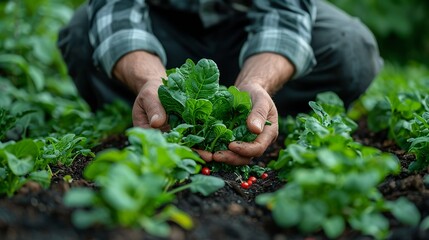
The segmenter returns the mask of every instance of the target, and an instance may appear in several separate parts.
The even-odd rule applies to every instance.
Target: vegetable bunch
[[[172,130],[167,135],[167,141],[178,143],[185,146],[198,148],[213,152],[220,150],[226,150],[229,143],[236,140],[249,142],[255,139],[256,135],[250,132],[247,127],[246,122],[247,117],[251,110],[252,104],[250,96],[247,92],[243,92],[232,86],[228,88],[219,84],[219,78],[220,74],[215,62],[208,59],[201,59],[195,64],[192,60],[188,59],[181,67],[167,71],[167,79],[163,79],[163,83],[158,90],[159,98],[169,117],[169,123]]]

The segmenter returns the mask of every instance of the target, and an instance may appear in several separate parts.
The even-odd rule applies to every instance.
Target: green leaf
[[[115,149],[107,149],[102,152],[98,153],[98,154],[95,159],[91,162],[89,164],[84,170],[84,177],[89,180],[93,180],[99,176],[104,175],[106,175],[110,168],[110,167],[113,163],[123,161],[123,159],[127,159],[128,161],[126,162],[130,162],[132,159],[129,153]]]
[[[111,221],[111,217],[109,212],[107,208],[94,208],[96,209],[86,210],[77,210],[73,212],[72,217],[72,221],[75,227],[80,228],[80,229],[90,227],[88,226],[99,224],[109,224]]]
[[[28,69],[28,73],[30,77],[31,78],[36,90],[39,91],[43,90],[45,83],[43,73],[39,68],[35,67],[30,65]]]
[[[329,134],[329,130],[325,127],[316,119],[312,117],[311,117],[307,119],[305,123],[305,128],[312,132],[312,133],[316,134],[321,137],[323,137]]]
[[[27,62],[22,56],[15,54],[0,54],[0,66],[12,64],[14,64],[18,66],[25,71],[27,71],[28,67],[28,63]]]
[[[19,158],[16,156],[6,151],[4,153],[8,163],[8,165],[11,170],[15,175],[20,176],[25,175],[31,171],[33,169],[35,162],[32,156],[28,155],[29,156]]]
[[[176,113],[179,115],[181,115],[185,108],[185,104],[187,99],[183,92],[171,90],[169,90],[166,86],[162,85],[158,88],[158,95],[161,102],[164,108],[167,113]]]
[[[178,162],[177,167],[184,170],[189,173],[191,174],[195,173],[197,164],[196,163],[194,160],[189,159],[185,159],[183,160]]]
[[[205,196],[207,196],[220,189],[224,187],[225,183],[222,179],[217,177],[211,176],[207,176],[199,174],[198,174],[191,177],[192,182],[190,184],[190,188],[192,192],[196,192],[200,193]]]
[[[421,222],[419,228],[420,229],[424,231],[427,231],[429,228],[429,216],[426,216]]]
[[[385,217],[378,213],[364,213],[356,217],[351,217],[349,221],[349,222],[353,228],[362,231],[363,233],[371,235],[377,237],[375,238],[383,239],[387,237],[388,230],[389,224],[388,220]]]
[[[7,175],[7,171],[5,167],[0,167],[0,180],[2,180],[6,179]]]
[[[40,170],[40,171],[31,172],[28,177],[30,179],[40,184],[41,184],[42,187],[47,188],[48,188],[51,182],[51,175],[48,171],[44,170]]]
[[[331,239],[336,238],[342,234],[345,229],[345,222],[343,218],[343,217],[336,215],[338,216],[333,216],[325,220],[322,224],[322,226],[326,235]]]
[[[212,98],[217,91],[219,87],[219,71],[216,64],[213,60],[205,59],[201,59],[195,66],[194,71],[190,72],[187,80],[186,78],[185,85],[186,93],[189,98],[196,99],[208,99]]]
[[[188,123],[194,125],[198,123],[204,123],[209,117],[212,112],[213,108],[212,104],[209,100],[203,99],[188,99],[186,102],[185,109],[182,115],[184,120]]]
[[[138,206],[139,206],[138,199],[133,197],[133,193],[136,189],[138,185],[144,183],[140,183],[140,180],[136,173],[126,166],[121,164],[116,165],[112,165],[108,173],[107,177],[107,181],[104,185],[102,192],[103,197],[112,207],[118,211],[133,210],[137,210]],[[153,184],[151,187],[155,187]]]
[[[211,142],[210,146],[207,147],[206,150],[211,152],[219,150],[223,150],[221,146],[222,146],[222,144],[228,143],[234,140],[234,136],[232,131],[227,128],[224,124],[220,123],[216,123],[210,128],[210,132],[208,138],[207,138],[209,142]]]
[[[241,91],[239,90],[234,86],[230,86],[228,89],[228,90],[233,96],[233,102],[232,107],[238,111],[244,113],[249,113],[252,107],[252,104],[250,96],[248,92]]]
[[[127,134],[130,142],[132,145],[142,147],[146,154],[149,150],[150,147],[157,147],[164,146],[168,145],[160,130],[158,129],[146,129],[138,127],[134,127],[127,130]]]
[[[94,202],[96,195],[94,191],[88,188],[73,188],[66,193],[64,197],[63,203],[68,207],[86,207],[91,206]]]
[[[194,135],[190,134],[183,138],[182,137],[183,144],[188,147],[191,147],[195,145],[204,141],[205,139],[206,138],[196,135]]]
[[[393,215],[400,221],[405,224],[412,226],[417,226],[420,220],[421,215],[419,211],[414,204],[407,199],[403,197],[399,197],[396,201],[392,202],[389,203],[390,208]]]
[[[191,217],[186,213],[182,211],[173,205],[170,205],[163,209],[163,214],[164,214],[168,215],[170,220],[174,222],[186,230],[189,230],[193,228],[193,222]]]
[[[257,134],[252,133],[247,127],[246,125],[241,125],[233,129],[233,134],[235,141],[251,142],[255,140],[257,136]]]
[[[226,98],[221,96],[222,97],[215,97],[213,101],[213,109],[215,109],[215,111],[212,111],[212,112],[211,116],[217,119],[228,120],[231,118],[232,105],[231,104],[232,100]]]
[[[151,217],[143,216],[142,217],[139,221],[140,224],[144,229],[146,231],[150,234],[155,236],[162,237],[168,237],[168,236],[170,232],[170,228],[168,224],[164,222],[154,220]]]
[[[328,92],[319,93],[316,97],[316,102],[317,102],[321,105],[323,109],[328,115],[333,116],[337,115],[342,114],[345,112],[344,104],[343,102],[336,93],[328,91]]]
[[[302,205],[294,200],[286,199],[283,200],[278,198],[274,205],[272,211],[273,217],[275,221],[279,226],[284,227],[289,227],[297,225],[301,220],[302,218]]]
[[[39,153],[39,148],[35,142],[31,139],[25,139],[13,144],[6,146],[6,150],[10,153],[14,155],[18,158],[30,156],[34,158],[38,157]]]

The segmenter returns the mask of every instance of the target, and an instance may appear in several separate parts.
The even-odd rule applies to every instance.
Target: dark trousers
[[[347,107],[363,93],[378,73],[382,65],[382,60],[379,55],[377,44],[372,34],[359,20],[348,15],[325,1],[316,1],[318,10],[316,20],[313,28],[311,46],[316,56],[317,64],[313,71],[304,77],[287,82],[284,86],[273,98],[280,115],[295,114],[309,110],[308,102],[314,99],[319,92],[332,91],[338,94]],[[227,86],[232,85],[239,72],[238,59],[240,50],[247,37],[244,27],[248,21],[244,15],[235,19],[207,29],[202,28],[195,16],[158,9],[151,7],[150,11],[153,33],[161,42],[167,54],[167,69],[181,66],[188,57],[196,61],[202,58],[210,58],[216,62],[220,71],[220,84]],[[117,99],[121,99],[132,104],[136,96],[125,86],[116,79],[109,79],[106,74],[97,69],[92,62],[93,49],[89,43],[88,36],[89,23],[85,4],[76,11],[69,24],[60,31],[59,35],[58,44],[70,75],[81,95],[94,110]]]

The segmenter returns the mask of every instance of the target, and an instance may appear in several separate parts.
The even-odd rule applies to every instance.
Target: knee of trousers
[[[76,10],[73,16],[68,25],[61,29],[59,33],[58,38],[57,45],[67,66],[69,73],[72,77],[72,78],[78,74],[84,69],[91,65],[92,65],[92,54],[93,50],[91,45],[89,41],[88,33],[89,29],[89,23],[87,14],[86,9],[86,3]]]
[[[337,75],[337,81],[339,82],[340,90],[338,93],[343,100],[346,106],[358,98],[363,93],[364,93],[381,69],[383,65],[383,61],[380,56],[377,43],[375,38],[369,29],[357,19],[354,19],[338,33],[338,41],[336,45],[337,47],[333,49],[334,58],[338,64]]]

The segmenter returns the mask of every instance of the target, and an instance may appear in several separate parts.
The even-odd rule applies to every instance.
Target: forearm
[[[291,62],[287,59],[279,54],[271,53],[262,53],[251,56],[244,63],[243,67],[236,81],[235,85],[239,87],[246,85],[252,85],[256,84],[260,86],[268,92],[271,96],[275,94],[294,74],[295,68]]]
[[[89,2],[89,17],[90,23],[89,40],[94,49],[93,58],[94,64],[101,69],[110,77],[112,76],[115,64],[124,56],[129,53],[135,51],[145,51],[157,55],[165,65],[166,61],[166,55],[162,45],[156,37],[150,32],[148,7],[144,1],[136,1],[128,0],[116,1],[94,0]]]
[[[137,94],[139,92],[143,85],[149,82],[156,84],[162,84],[162,77],[166,77],[166,73],[165,68],[162,63],[160,58],[156,55],[143,51],[135,51],[127,54],[122,57],[114,66],[113,71],[114,76],[130,88],[133,92]]]

